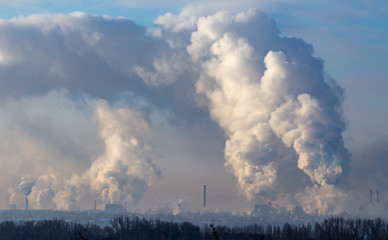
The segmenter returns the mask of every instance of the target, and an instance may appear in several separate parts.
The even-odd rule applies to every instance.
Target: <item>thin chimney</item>
[[[379,199],[379,191],[377,188],[376,193],[376,202],[379,203],[380,202]]]
[[[372,188],[370,191],[370,204],[372,204],[373,203],[372,198]]]
[[[25,199],[25,209],[27,212],[29,207],[28,206],[28,199],[26,194]]]
[[[203,207],[206,208],[206,185],[204,185],[204,198]]]

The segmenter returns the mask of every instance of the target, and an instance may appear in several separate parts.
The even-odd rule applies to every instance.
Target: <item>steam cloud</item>
[[[149,126],[142,113],[125,108],[111,109],[105,101],[101,100],[97,102],[96,111],[96,118],[99,124],[100,136],[104,141],[105,145],[105,149],[103,153],[93,161],[89,169],[80,175],[74,175],[57,195],[56,200],[58,209],[75,210],[79,196],[88,189],[101,200],[105,203],[114,203],[119,204],[125,201],[132,205],[136,205],[153,181],[160,177],[160,170],[146,156],[150,148],[145,144],[147,136],[150,130]],[[50,194],[50,189],[43,189],[47,192],[42,192],[42,194]]]
[[[18,186],[23,194],[27,196],[28,195],[31,193],[32,189],[35,184],[36,180],[31,180],[24,178],[22,179],[21,179],[18,185]]]
[[[152,181],[160,176],[160,170],[147,158],[145,152],[149,151],[149,147],[145,143],[145,139],[150,130],[148,125],[142,113],[125,108],[121,108],[116,110],[111,110],[105,101],[98,102],[96,113],[100,128],[100,136],[104,139],[105,147],[105,152],[93,162],[90,168],[82,177],[87,179],[90,184],[90,188],[100,194],[100,198],[105,202],[118,203],[127,201],[131,204],[135,204],[142,196],[145,190],[151,185]]]
[[[204,97],[198,101],[208,107],[212,118],[223,128],[228,138],[225,145],[225,166],[236,176],[241,192],[249,200],[260,197],[265,200],[282,201],[286,196],[280,196],[287,192],[284,185],[287,179],[279,179],[282,169],[292,168],[294,164],[310,178],[316,193],[321,188],[332,192],[332,196],[320,200],[318,208],[324,211],[336,212],[334,205],[337,192],[334,186],[343,172],[347,170],[348,154],[343,143],[342,134],[344,127],[340,107],[342,96],[341,90],[335,83],[324,77],[322,61],[312,57],[312,47],[300,40],[279,37],[275,24],[263,14],[251,10],[234,15],[224,12],[199,18],[196,31],[191,34],[191,44],[186,48],[194,62],[199,65],[201,71],[196,86],[196,92]],[[307,212],[311,212],[311,203],[302,198],[297,199]],[[306,192],[311,191],[311,187],[306,187]]]
[[[127,20],[93,16],[78,12],[67,15],[37,15],[0,22],[0,55],[2,94],[8,97],[7,104],[14,107],[32,97],[57,99],[61,96],[60,91],[65,90],[64,100],[69,107],[70,116],[86,113],[83,122],[78,128],[90,141],[97,134],[102,141],[73,156],[59,148],[55,150],[63,155],[64,162],[80,157],[83,167],[75,173],[59,174],[49,169],[37,170],[38,180],[34,200],[38,208],[52,204],[59,209],[76,209],[84,197],[99,198],[104,202],[119,203],[126,201],[135,205],[142,197],[144,193],[161,174],[157,166],[150,160],[147,140],[152,131],[147,119],[154,108],[175,109],[182,98],[193,108],[197,105],[208,109],[211,117],[224,131],[227,139],[225,143],[225,167],[236,177],[240,191],[249,201],[277,201],[281,206],[290,207],[300,203],[306,212],[313,212],[317,208],[330,213],[343,211],[340,200],[345,196],[336,185],[349,171],[349,157],[342,138],[345,124],[342,118],[341,105],[343,98],[343,91],[334,81],[324,74],[323,61],[314,57],[312,46],[299,39],[280,37],[275,22],[261,12],[249,10],[236,14],[221,11],[204,17],[186,10],[179,15],[167,14],[155,20],[156,28],[146,30]],[[27,129],[25,122],[33,122],[36,117],[27,115],[26,120],[15,123],[15,129]],[[84,128],[88,122],[97,122],[88,133]],[[72,149],[82,148],[84,142],[74,142]],[[124,107],[111,107],[121,101],[125,102]],[[67,139],[73,139],[77,133],[74,129]],[[29,133],[29,137],[36,140],[38,134]],[[126,96],[135,96],[128,104]],[[20,133],[25,138],[29,132],[25,130]],[[195,96],[195,103],[190,101],[190,96]],[[47,156],[56,155],[48,150]],[[44,144],[51,141],[43,138]],[[59,139],[67,137],[51,136]],[[29,61],[33,57],[38,61]]]

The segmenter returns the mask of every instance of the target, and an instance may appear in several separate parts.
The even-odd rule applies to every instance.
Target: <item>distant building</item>
[[[124,207],[120,204],[106,204],[105,207],[105,212],[112,213],[125,213],[126,211]]]

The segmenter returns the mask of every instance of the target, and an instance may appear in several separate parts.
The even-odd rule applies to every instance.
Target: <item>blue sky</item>
[[[316,1],[298,0],[294,1],[268,0],[224,1],[220,0],[208,1],[199,1],[149,0],[140,2],[131,0],[102,1],[98,0],[79,1],[75,0],[64,1],[19,0],[21,1],[0,0],[0,18],[6,20],[20,16],[26,17],[32,14],[60,13],[67,14],[78,10],[92,15],[106,15],[114,18],[121,17],[134,21],[141,29],[154,27],[154,20],[167,13],[177,14],[186,11],[198,16],[211,14],[223,10],[232,12],[245,11],[250,8],[259,9],[276,21],[281,36],[300,38],[312,45],[315,51],[314,56],[324,60],[324,71],[335,79],[345,91],[343,108],[346,127],[344,134],[345,145],[351,153],[363,150],[362,154],[355,154],[355,159],[367,156],[371,148],[380,157],[379,153],[386,151],[388,144],[388,103],[388,13],[388,3],[383,0],[333,1]],[[238,194],[236,188],[228,194],[228,187],[234,184],[234,177],[225,173],[223,166],[224,135],[214,122],[202,119],[205,114],[199,110],[188,108],[194,112],[189,114],[184,108],[186,103],[182,103],[182,115],[200,121],[198,125],[190,126],[194,129],[185,129],[185,123],[162,123],[156,130],[158,139],[164,149],[180,148],[175,152],[159,152],[161,159],[159,163],[165,166],[162,172],[162,180],[155,183],[155,187],[150,189],[151,193],[145,193],[145,206],[152,205],[152,200],[161,195],[159,201],[164,203],[171,200],[164,192],[166,188],[173,195],[183,190],[183,186],[174,186],[180,177],[187,177],[187,190],[183,199],[190,198],[198,202],[201,198],[190,193],[196,186],[202,184],[190,170],[204,171],[206,181],[225,182],[217,186],[220,190],[215,193],[218,199],[228,198],[231,202],[221,205],[221,210],[235,206],[232,210],[247,210],[251,205]],[[155,89],[143,87],[141,91],[147,95],[155,94]],[[156,111],[150,118],[159,119],[168,113]],[[177,90],[171,88],[169,92],[154,96],[152,100],[159,99]],[[174,135],[177,140],[162,141],[163,135]],[[23,99],[11,106],[29,106]],[[167,166],[175,166],[185,170],[179,173]],[[155,40],[155,46],[166,47],[160,41]],[[213,143],[209,146],[203,143],[203,138]],[[189,203],[191,209],[197,208],[191,199]],[[135,99],[137,105],[143,105],[142,100]],[[33,115],[46,110],[35,109]],[[167,105],[173,100],[169,99],[161,103]],[[189,134],[194,141],[184,140]],[[195,160],[199,151],[201,160]],[[112,40],[118,40],[118,36],[112,36]],[[199,161],[200,165],[195,165],[192,161]],[[206,158],[214,160],[206,163]],[[163,124],[169,125],[164,129],[162,128]],[[192,117],[197,114],[201,116],[197,118]],[[175,161],[186,158],[183,162]],[[213,171],[206,164],[217,170]],[[90,148],[101,145],[101,142]],[[107,56],[115,61],[115,57]],[[93,36],[99,39],[99,34]],[[49,95],[43,99],[53,97]],[[48,109],[54,107],[49,104]],[[362,165],[361,161],[356,163]]]
[[[164,1],[145,1],[141,3],[134,1],[114,1],[110,2],[104,1],[36,1],[34,0],[30,1],[19,1],[15,2],[9,1],[1,1],[0,4],[2,7],[0,11],[2,18],[8,19],[20,15],[27,15],[39,13],[69,13],[75,11],[79,11],[86,12],[93,15],[108,15],[112,17],[117,17],[122,16],[135,21],[139,24],[151,25],[155,17],[168,11],[178,12],[185,3],[185,1],[178,2],[170,1],[162,2]]]

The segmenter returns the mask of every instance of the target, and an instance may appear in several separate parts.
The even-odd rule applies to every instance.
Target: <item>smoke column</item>
[[[327,212],[339,211],[335,201],[340,194],[334,187],[342,174],[347,171],[348,152],[344,147],[342,136],[344,129],[340,106],[342,99],[342,90],[331,80],[324,77],[322,61],[313,57],[311,46],[299,39],[279,38],[275,23],[260,12],[250,10],[235,15],[225,12],[198,18],[197,31],[191,34],[191,44],[186,48],[194,62],[200,66],[201,71],[196,86],[199,104],[207,106],[211,116],[223,129],[227,137],[225,145],[225,167],[236,176],[241,193],[249,200],[277,201],[286,207],[292,198],[304,207],[304,211],[312,211],[315,207]],[[310,178],[310,182],[302,184],[293,180],[302,175],[301,171]],[[310,195],[319,194],[321,201],[312,201]],[[291,190],[287,190],[287,181],[294,181]]]
[[[152,181],[160,177],[160,170],[146,157],[149,148],[145,143],[146,135],[150,130],[149,126],[142,113],[125,108],[115,109],[111,109],[106,101],[101,100],[97,102],[95,117],[99,124],[100,136],[104,141],[105,145],[105,151],[97,158],[92,163],[89,169],[82,174],[73,176],[68,182],[66,188],[57,195],[57,207],[60,209],[74,209],[77,201],[76,197],[81,195],[81,193],[88,189],[98,196],[104,203],[117,203],[121,204],[125,201],[134,206],[143,196],[144,191],[152,184]]]
[[[120,203],[125,200],[132,204],[136,203],[142,196],[144,192],[151,184],[153,180],[157,179],[160,175],[160,170],[145,156],[149,148],[145,143],[146,136],[150,131],[149,126],[142,113],[125,108],[121,108],[116,110],[111,110],[105,102],[100,101],[97,107],[96,116],[100,125],[100,136],[104,139],[105,145],[105,152],[93,162],[88,172],[91,188],[100,192],[100,198],[105,201],[109,201],[112,203]]]
[[[78,174],[74,174],[69,179],[58,178],[56,174],[49,174],[40,176],[35,180],[23,179],[18,182],[18,188],[26,195],[31,194],[30,200],[34,205],[34,209],[48,209],[53,208],[70,211],[79,210],[79,204],[82,199],[95,198],[101,199],[105,204],[112,203],[117,203],[122,204],[127,201],[130,205],[135,205],[142,198],[145,191],[151,186],[152,182],[160,177],[161,173],[158,167],[153,164],[148,156],[153,152],[147,144],[147,138],[151,131],[143,113],[126,108],[111,108],[107,102],[103,100],[99,100],[95,102],[94,120],[98,123],[99,134],[104,144],[104,150],[100,156],[94,158],[87,170]],[[11,192],[10,203],[15,196],[15,192]]]

